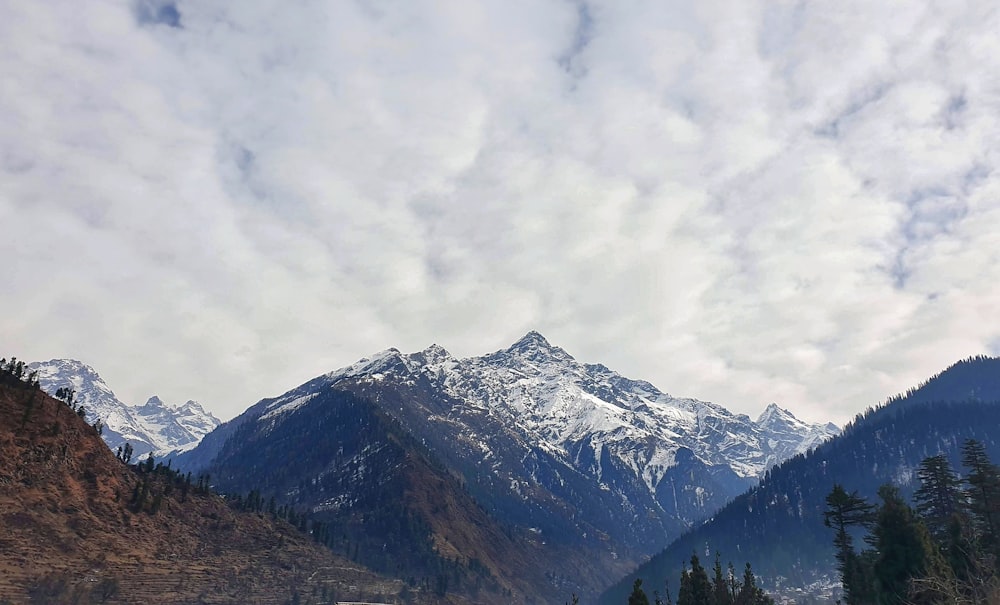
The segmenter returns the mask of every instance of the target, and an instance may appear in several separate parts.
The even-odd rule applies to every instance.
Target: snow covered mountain
[[[399,380],[425,379],[458,403],[448,414],[452,421],[460,417],[487,416],[514,430],[552,455],[602,481],[601,459],[605,451],[639,478],[654,493],[681,448],[690,450],[698,461],[710,466],[728,466],[738,478],[754,480],[770,467],[839,433],[835,424],[807,424],[772,402],[755,423],[747,415],[736,415],[719,405],[694,399],[672,397],[646,382],[627,379],[602,365],[583,364],[533,330],[509,348],[483,357],[456,359],[438,345],[410,355],[392,348],[327,375],[331,387]],[[309,399],[297,397],[289,401],[278,398],[263,417],[271,419],[305,404]],[[489,436],[469,442],[488,457]],[[589,466],[580,456],[585,449],[595,455]]]
[[[157,446],[156,451],[160,453],[174,450],[183,451],[195,447],[203,436],[219,425],[220,421],[207,411],[197,401],[189,400],[183,404],[174,406],[164,403],[158,396],[152,396],[144,405],[133,408],[135,414],[148,432],[156,437]]]
[[[761,414],[755,423],[761,428],[771,454],[767,461],[767,467],[772,467],[797,454],[804,453],[818,446],[831,437],[840,434],[840,429],[834,423],[820,424],[810,424],[797,419],[789,412],[772,403]]]
[[[44,362],[34,362],[27,366],[29,371],[37,371],[41,388],[52,396],[60,387],[74,390],[76,403],[85,406],[87,421],[92,423],[99,419],[104,423],[103,438],[112,450],[127,442],[133,446],[135,459],[151,451],[161,454],[175,450],[186,450],[195,447],[203,436],[219,425],[220,421],[194,400],[178,406],[167,405],[154,395],[142,406],[130,406],[119,400],[111,389],[91,366],[75,360],[56,359]]]
[[[602,365],[583,364],[536,332],[531,332],[510,347],[484,356],[458,360],[438,345],[407,355],[392,348],[309,382],[277,398],[262,401],[209,436],[178,464],[210,469],[220,482],[241,476],[240,461],[253,455],[255,473],[270,464],[249,452],[238,453],[234,441],[254,440],[258,449],[284,426],[308,426],[307,418],[320,418],[333,400],[328,392],[349,392],[377,408],[463,481],[469,493],[503,524],[529,529],[547,543],[582,549],[606,560],[641,560],[757,482],[768,468],[838,432],[833,425],[809,425],[773,405],[757,422],[712,403],[670,396],[647,382],[628,379]],[[274,448],[282,453],[280,478],[273,494],[281,501],[318,510],[333,510],[351,499],[348,493],[318,493],[306,499],[297,485],[318,485],[324,475],[340,473],[339,466],[361,463],[336,457],[318,476],[297,476],[287,461],[288,449]]]

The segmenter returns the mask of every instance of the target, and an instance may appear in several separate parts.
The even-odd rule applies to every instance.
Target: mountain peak
[[[546,359],[556,359],[566,361],[570,361],[574,358],[560,347],[553,345],[539,332],[532,330],[501,353],[509,356],[520,357],[532,360],[538,361]]]
[[[188,400],[182,405],[177,407],[177,409],[182,410],[193,410],[205,413],[205,414],[210,415],[198,401],[192,400]]]
[[[757,423],[764,426],[779,422],[790,423],[788,422],[799,423],[798,419],[789,411],[772,402],[766,408],[757,419]]]
[[[54,359],[46,361],[29,363],[27,367],[28,371],[37,371],[39,381],[66,379],[67,384],[61,386],[71,387],[78,390],[89,383],[110,391],[110,390],[93,367],[75,359]],[[72,384],[70,384],[69,378],[72,378]]]
[[[443,347],[435,343],[429,346],[420,353],[424,358],[427,363],[433,363],[442,361],[451,357],[451,354]]]
[[[38,368],[39,367],[49,368],[49,371],[53,371],[52,368],[65,371],[68,370],[75,370],[79,372],[95,375],[97,374],[93,367],[78,360],[65,358],[53,359],[46,361],[32,362],[29,366]]]
[[[513,344],[510,348],[513,349],[518,349],[532,347],[537,347],[552,348],[552,346],[542,334],[535,330],[531,330],[520,339]]]
[[[167,407],[165,403],[158,396],[154,395],[148,399],[143,407],[158,407],[160,408]]]

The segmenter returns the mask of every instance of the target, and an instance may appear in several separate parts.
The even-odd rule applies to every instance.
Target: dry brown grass
[[[158,513],[132,512],[127,504],[140,477],[113,456],[96,432],[63,403],[35,391],[31,414],[24,416],[33,392],[16,386],[0,385],[0,602],[21,603],[238,603],[279,604],[289,602],[332,602],[337,599],[397,602],[403,583],[381,577],[319,547],[289,525],[252,514],[232,511],[219,496],[192,493],[181,503],[179,490],[166,497]],[[417,594],[414,602],[428,602]]]

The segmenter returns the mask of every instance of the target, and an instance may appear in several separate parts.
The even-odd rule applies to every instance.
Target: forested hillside
[[[981,442],[990,458],[1000,459],[1000,358],[976,357],[958,363],[920,386],[878,408],[869,409],[846,428],[842,434],[804,455],[796,456],[768,472],[761,484],[733,500],[709,521],[676,540],[662,552],[604,593],[602,604],[622,603],[637,576],[649,583],[662,584],[662,579],[676,576],[692,553],[720,553],[735,560],[749,560],[767,588],[784,590],[837,581],[831,530],[823,525],[824,500],[835,483],[848,486],[864,497],[875,501],[880,486],[888,482],[897,485],[903,498],[911,497],[919,464],[928,457],[943,453],[954,468],[961,469],[961,447],[969,438]]]
[[[281,423],[263,414],[257,422],[246,422],[237,427],[208,468],[214,485],[232,495],[250,494],[274,505],[309,511],[314,532],[331,550],[371,568],[403,578],[440,598],[447,593],[463,594],[478,603],[552,602],[580,587],[574,583],[561,586],[561,580],[545,574],[552,566],[544,560],[541,541],[528,532],[518,532],[498,524],[467,494],[461,482],[444,469],[424,447],[370,401],[345,391],[326,389],[307,396],[309,405],[281,415]],[[566,550],[562,563],[572,569],[577,556]],[[594,570],[579,566],[581,579],[591,577]]]

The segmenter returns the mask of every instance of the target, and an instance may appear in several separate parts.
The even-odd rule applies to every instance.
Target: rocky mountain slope
[[[0,603],[221,603],[332,603],[338,600],[398,601],[404,598],[416,603],[467,602],[441,599],[401,581],[380,576],[321,547],[287,523],[272,521],[268,515],[234,511],[221,497],[178,483],[178,477],[161,468],[153,471],[123,464],[102,442],[95,430],[63,403],[0,371],[0,586]]]
[[[135,459],[151,451],[161,455],[174,450],[191,449],[208,433],[219,425],[220,421],[195,401],[188,401],[182,405],[172,406],[153,396],[143,406],[130,406],[119,400],[111,389],[92,367],[76,360],[55,359],[51,361],[28,363],[27,371],[37,371],[41,388],[52,396],[60,389],[73,389],[75,402],[85,407],[87,420],[92,423],[99,419],[104,425],[102,436],[113,451],[127,442],[133,446]]]
[[[624,602],[636,576],[644,579],[645,585],[662,586],[665,578],[676,578],[682,564],[692,553],[720,553],[738,565],[749,560],[767,588],[803,600],[823,588],[837,585],[831,530],[822,524],[826,498],[835,482],[875,502],[877,489],[884,483],[895,483],[907,497],[916,488],[916,469],[925,457],[946,453],[954,469],[961,469],[960,448],[967,438],[982,442],[994,461],[1000,461],[1000,358],[978,357],[959,362],[917,388],[861,415],[839,435],[805,454],[796,456],[768,472],[761,484],[741,495],[712,516],[711,520],[682,536],[607,592],[600,602],[610,605]]]
[[[583,364],[533,331],[507,349],[480,357],[456,359],[438,345],[410,355],[391,349],[304,384],[277,398],[263,401],[207,436],[198,447],[176,459],[181,466],[208,469],[223,490],[257,487],[281,501],[311,506],[339,524],[372,509],[357,496],[351,477],[377,468],[386,443],[407,443],[395,460],[417,455],[442,467],[489,517],[481,522],[504,528],[512,541],[532,539],[546,554],[540,559],[546,586],[534,590],[565,598],[572,588],[594,592],[612,571],[634,565],[753,484],[774,463],[813,446],[836,432],[836,427],[806,425],[774,405],[757,422],[712,403],[673,397],[645,382],[628,379],[601,365]],[[340,414],[346,426],[371,431],[371,442],[342,450],[322,443],[310,430],[332,414]],[[435,511],[420,511],[420,522],[435,526]],[[490,552],[491,544],[467,543],[480,554]],[[490,575],[504,582],[504,570],[488,568]],[[468,551],[456,550],[456,556],[471,561]],[[379,417],[380,424],[362,419],[367,416]],[[578,553],[567,558],[555,553]]]
[[[326,529],[324,543],[335,551],[376,570],[402,575],[438,594],[464,594],[476,603],[562,603],[572,591],[581,592],[578,582],[606,584],[628,569],[622,564],[602,566],[579,550],[546,546],[544,538],[529,530],[500,522],[471,497],[461,479],[373,401],[342,390],[316,388],[309,383],[288,397],[308,399],[308,403],[281,417],[263,417],[272,400],[265,400],[247,412],[260,422],[246,422],[236,428],[208,468],[214,485],[224,492],[240,494],[260,493],[262,498],[308,510]],[[566,578],[556,578],[553,570],[562,570]],[[182,456],[177,464],[186,465]]]

